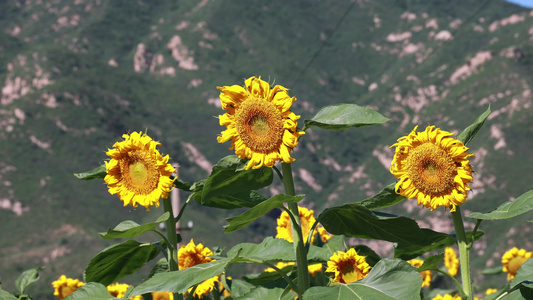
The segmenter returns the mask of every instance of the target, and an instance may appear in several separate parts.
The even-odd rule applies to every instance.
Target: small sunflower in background
[[[129,284],[121,283],[114,283],[107,286],[107,289],[110,295],[117,298],[122,298],[124,297],[127,290],[130,286]],[[132,300],[143,300],[142,295],[138,295],[130,298],[128,299]]]
[[[451,208],[450,212],[454,212],[458,206],[465,202],[470,188],[468,183],[472,181],[472,169],[467,158],[475,155],[467,152],[468,148],[460,141],[450,137],[454,134],[429,125],[423,132],[416,132],[417,125],[409,135],[399,138],[397,142],[390,147],[396,147],[390,170],[395,177],[400,179],[395,186],[396,193],[411,199],[417,199],[418,205],[423,205],[431,210],[441,207]]]
[[[524,249],[518,249],[516,246],[505,253],[502,257],[503,271],[508,273],[507,279],[512,281],[516,275],[518,270],[524,262],[528,260],[532,256],[533,252],[528,252]]]
[[[167,292],[152,292],[152,300],[174,300],[174,296],[173,293]]]
[[[192,238],[191,241],[186,245],[181,245],[181,246],[178,252],[178,260],[179,270],[181,270],[204,263],[210,262],[216,260],[208,256],[213,256],[213,252],[208,248],[201,244],[195,245],[195,244]],[[215,283],[218,282],[219,274],[199,284],[194,292],[194,296],[201,299],[212,291],[215,286]],[[192,288],[188,291],[191,292]]]
[[[489,295],[497,292],[498,290],[499,289],[490,288],[486,290],[485,295]]]
[[[346,252],[339,251],[333,255],[327,263],[327,267],[326,272],[334,273],[333,281],[343,283],[351,283],[362,279],[366,277],[369,272],[371,267],[366,261],[365,257],[358,255],[354,248],[351,248]]]
[[[448,294],[442,295],[438,294],[438,295],[431,299],[434,300],[460,300],[462,299],[460,295],[452,295]]]
[[[126,134],[122,136],[124,140],[114,144],[113,149],[109,149],[106,153],[111,159],[105,162],[107,174],[104,179],[108,186],[110,194],[118,194],[119,199],[124,202],[124,206],[130,205],[136,208],[138,204],[143,206],[148,210],[151,205],[158,207],[160,198],[167,198],[172,189],[174,180],[169,177],[177,170],[168,163],[169,159],[168,155],[163,157],[156,148],[160,143],[152,140],[149,136],[140,132],[134,132],[130,135]]]
[[[255,77],[246,78],[244,88],[238,85],[217,87],[220,91],[221,108],[228,111],[224,114],[219,116],[219,124],[227,127],[217,139],[220,144],[232,139],[230,150],[235,149],[236,155],[242,159],[246,158],[250,159],[245,169],[253,168],[257,169],[264,166],[271,167],[278,161],[289,163],[295,160],[290,155],[291,151],[297,146],[299,137],[305,133],[297,131],[297,120],[301,117],[294,114],[290,109],[296,98],[288,96],[288,88],[278,85],[271,88],[269,83]]]
[[[64,275],[61,275],[58,279],[58,280],[52,282],[52,286],[54,287],[54,291],[53,295],[58,297],[61,300],[65,299],[65,298],[73,293],[79,288],[85,284],[85,283],[77,279],[68,278]]]
[[[423,282],[421,287],[429,287],[431,283],[432,279],[432,276],[431,271],[427,270],[420,272],[421,276],[422,274]],[[419,267],[424,263],[424,261],[420,259],[412,259],[408,261],[407,262],[413,266],[418,268]]]
[[[292,225],[290,217],[287,211],[283,211],[280,216],[277,220],[277,227],[276,229],[277,233],[276,238],[284,239],[292,243],[293,242],[292,229]],[[314,217],[314,211],[308,209],[304,207],[298,206],[303,237],[306,241],[313,224],[317,221]],[[318,230],[322,241],[327,241],[331,236],[323,227],[319,227]],[[310,242],[312,245],[315,239],[315,234],[313,234]]]
[[[444,264],[446,268],[447,268],[450,275],[455,277],[457,275],[459,267],[459,261],[457,257],[456,253],[452,247],[446,247],[445,249]]]

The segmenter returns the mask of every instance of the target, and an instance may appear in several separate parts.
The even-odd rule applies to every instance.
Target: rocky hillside
[[[416,126],[436,125],[448,131],[459,132],[490,105],[493,113],[470,147],[475,154],[473,192],[464,210],[485,212],[533,187],[532,155],[533,141],[533,11],[501,1],[314,1],[200,1],[10,0],[0,2],[0,116],[0,217],[3,234],[0,243],[1,287],[10,290],[16,277],[23,269],[47,265],[33,291],[41,299],[51,299],[51,282],[63,273],[79,279],[90,258],[107,245],[97,234],[125,219],[154,220],[162,211],[124,208],[117,198],[108,194],[103,182],[80,182],[71,174],[93,168],[107,159],[104,152],[126,132],[144,130],[163,144],[163,151],[180,165],[180,177],[189,183],[206,177],[220,157],[230,154],[229,144],[217,144],[216,137],[222,129],[215,117],[221,114],[217,86],[243,84],[243,79],[255,75],[289,88],[291,96],[297,96],[293,111],[308,120],[323,106],[336,103],[353,103],[371,107],[392,120],[383,126],[334,132],[313,128],[301,139],[293,166],[298,192],[307,194],[303,204],[319,212],[330,206],[363,199],[395,180],[388,170],[393,153],[389,146]],[[210,246],[228,246],[274,233],[275,220],[265,218],[249,230],[223,235],[224,216],[237,214],[205,208],[192,204],[184,221],[194,220],[194,228],[184,233],[184,239],[193,238]],[[502,253],[511,246],[533,249],[526,215],[512,221],[481,225],[488,237],[477,243],[473,263],[479,268],[498,265]],[[392,213],[419,216],[421,225],[445,232],[454,231],[447,212],[419,209],[413,201],[406,201]],[[265,194],[281,192],[281,182],[276,182]],[[386,253],[388,245],[380,245],[379,252]]]

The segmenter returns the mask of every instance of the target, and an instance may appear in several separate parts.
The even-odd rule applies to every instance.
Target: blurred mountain
[[[216,118],[222,114],[216,86],[242,85],[244,79],[254,75],[288,88],[297,99],[292,111],[309,120],[323,105],[350,103],[371,107],[392,120],[383,126],[342,131],[308,130],[293,155],[297,192],[307,194],[303,205],[314,209],[316,215],[329,206],[363,200],[395,180],[388,170],[393,153],[389,146],[416,126],[435,125],[447,131],[459,132],[490,106],[493,112],[470,147],[475,154],[473,192],[462,211],[488,211],[532,188],[533,108],[533,11],[502,1],[453,0],[355,1],[201,1],[9,0],[0,2],[0,84],[2,88],[0,111],[0,221],[2,232],[0,243],[0,275],[3,288],[14,292],[14,279],[25,269],[45,265],[41,280],[30,290],[36,299],[53,299],[51,282],[62,274],[79,279],[90,258],[112,242],[101,240],[98,234],[128,218],[138,222],[155,220],[163,209],[125,208],[116,196],[110,196],[103,181],[81,182],[71,174],[95,168],[107,158],[104,152],[127,132],[147,130],[149,135],[163,144],[162,151],[180,165],[180,178],[190,183],[207,177],[213,164],[230,153],[229,144],[217,144],[216,137],[223,129]],[[275,219],[264,217],[248,229],[227,235],[223,234],[224,217],[236,215],[238,211],[221,211],[190,204],[183,221],[193,220],[194,228],[183,233],[184,241],[192,238],[209,246],[230,247],[242,241],[260,241],[264,235],[275,235]],[[533,250],[528,215],[511,220],[481,224],[487,236],[475,244],[472,260],[476,270],[499,265],[502,253],[513,245]],[[411,199],[388,212],[416,217],[421,226],[450,233],[454,231],[448,211],[430,212]],[[277,179],[271,187],[262,191],[267,196],[284,190]],[[486,288],[492,282],[490,278],[477,277],[476,284]],[[385,253],[393,246],[380,244],[376,252]],[[146,235],[148,242],[159,237]]]

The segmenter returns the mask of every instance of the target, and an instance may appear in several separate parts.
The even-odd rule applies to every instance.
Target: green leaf
[[[327,209],[321,213],[318,219],[329,233],[351,237],[383,240],[392,242],[401,243],[405,245],[427,245],[429,242],[426,236],[426,232],[421,229],[414,220],[406,217],[397,217],[381,218],[377,216],[371,211],[360,204],[355,203]],[[440,233],[438,234],[446,236],[445,234]]]
[[[65,300],[104,300],[117,299],[109,294],[107,288],[103,284],[95,282],[89,282],[79,288],[72,294],[68,296]]]
[[[307,290],[302,297],[306,300],[311,300],[315,299],[320,300],[363,299],[375,300],[390,299],[419,299],[422,280],[422,276],[417,272],[415,268],[403,260],[386,258],[377,263],[376,266],[371,269],[369,274],[363,279],[354,283],[346,284],[341,284],[330,287],[313,287]]]
[[[260,202],[265,200],[265,197],[259,194],[256,190],[262,188],[271,184],[273,180],[273,172],[271,168],[266,167],[258,169],[243,170],[246,161],[233,155],[222,158],[214,167],[211,174],[204,184],[195,184],[190,188],[195,190],[194,198],[200,205],[226,209],[230,209],[246,207],[252,207]]]
[[[532,299],[533,293],[533,259],[529,259],[523,263],[518,270],[516,276],[511,282],[510,288],[511,286],[510,292],[516,289],[520,289],[520,292],[525,299]]]
[[[295,299],[297,294],[294,292],[290,292],[283,296],[284,288],[273,288],[271,289],[263,287],[258,287],[253,289],[252,289],[247,293],[243,295],[238,298],[240,300],[254,300],[258,299],[267,300],[290,300]]]
[[[356,245],[352,247],[350,247],[355,249],[357,254],[361,256],[365,256],[365,259],[368,264],[372,267],[374,267],[381,259],[381,257],[370,248],[368,246],[364,245]]]
[[[245,281],[250,283],[256,286],[262,286],[268,288],[273,288],[278,287],[283,288],[287,286],[287,282],[278,272],[274,271],[270,271],[268,272],[264,272],[257,274],[246,275],[242,277]],[[291,278],[295,277],[296,273],[296,265],[290,265],[280,269],[285,273]]]
[[[395,187],[396,183],[391,183],[381,190],[380,192],[373,196],[357,203],[364,206],[369,209],[376,209],[388,207],[396,204],[405,200],[407,198],[401,195],[400,195],[395,192]]]
[[[163,215],[158,218],[155,222],[146,224],[140,225],[135,222],[130,220],[124,221],[117,225],[114,229],[110,229],[105,233],[100,233],[100,236],[104,239],[127,238],[132,238],[138,236],[143,233],[149,231],[156,231],[156,226],[163,222],[165,222],[170,216],[169,212],[165,212]]]
[[[225,226],[225,233],[229,233],[243,228],[247,226],[255,220],[275,208],[282,208],[284,203],[297,202],[303,199],[303,195],[292,196],[279,194],[262,202],[238,216],[226,219],[229,223],[229,225]]]
[[[420,272],[428,270],[436,270],[440,269],[436,266],[444,259],[444,253],[440,254],[431,256],[425,259],[423,263],[420,267],[417,268],[417,271]]]
[[[309,249],[308,256],[308,260],[312,261],[321,262],[327,262],[334,253],[338,251],[343,249],[344,243],[344,236],[331,236],[330,240],[321,247],[311,245]]]
[[[83,180],[104,179],[107,174],[106,171],[106,166],[104,165],[100,165],[100,166],[93,169],[89,171],[80,173],[74,173],[74,176],[81,180]]]
[[[338,104],[324,107],[310,120],[304,120],[304,131],[312,126],[316,126],[324,129],[335,130],[341,130],[353,127],[362,127],[386,123],[389,119],[377,112],[369,108],[360,106],[353,104]]]
[[[239,299],[240,296],[245,294],[257,287],[243,280],[236,279],[232,279],[231,281],[230,288],[231,292],[230,293],[234,300],[235,299]]]
[[[499,220],[508,219],[522,214],[533,210],[533,189],[523,194],[513,201],[508,201],[502,204],[494,210],[488,213],[482,214],[484,213],[475,212],[467,214],[466,217],[478,219],[489,220]]]
[[[174,182],[174,186],[179,189],[186,191],[192,191],[191,186],[191,184],[183,181],[179,178],[177,178]]]
[[[433,231],[429,229],[422,229],[427,238],[427,242],[425,246],[399,244],[395,246],[394,253],[394,257],[399,258],[406,260],[412,259],[431,251],[443,249],[446,247],[452,246],[457,243],[455,235],[448,235],[438,232]],[[476,231],[475,241],[482,237],[484,233],[480,231]],[[472,231],[466,232],[467,240],[472,240]]]
[[[490,114],[491,113],[490,106],[489,106],[485,112],[479,116],[478,116],[474,122],[474,123],[469,126],[459,134],[458,134],[456,138],[462,142],[466,146],[475,136],[479,131],[483,125],[485,121]]]
[[[485,275],[495,275],[503,273],[503,271],[502,266],[498,266],[496,267],[486,268],[481,271],[480,274]]]
[[[149,278],[153,277],[153,275],[158,273],[167,272],[168,270],[168,262],[166,258],[161,258],[153,267],[148,276],[146,277]]]
[[[266,237],[260,244],[246,243],[242,243],[235,246],[228,251],[228,257],[249,258],[270,262],[287,261],[296,261],[293,243],[291,243],[283,239],[278,239],[271,237]]]
[[[17,300],[19,299],[10,293],[0,288],[0,299],[5,300]]]
[[[24,271],[20,276],[16,279],[15,284],[20,294],[24,294],[27,287],[33,283],[39,280],[39,276],[38,272],[44,269],[44,267],[37,267],[39,268],[35,268]]]
[[[132,296],[141,295],[146,293],[168,291],[168,292],[181,293],[187,292],[189,288],[206,280],[223,273],[228,264],[232,262],[232,258],[222,258],[206,263],[200,264],[184,269],[177,271],[161,273],[157,273],[151,278],[135,287],[131,295]]]
[[[149,261],[156,257],[160,252],[159,248],[152,244],[142,244],[133,240],[129,240],[125,242],[108,247],[96,255],[91,261],[85,271],[85,282],[98,282],[107,285],[117,281],[126,276],[133,273],[143,267]]]

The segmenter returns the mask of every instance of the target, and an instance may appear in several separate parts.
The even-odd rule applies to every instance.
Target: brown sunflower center
[[[432,196],[438,196],[449,193],[455,188],[454,178],[457,174],[456,165],[454,159],[443,149],[432,143],[424,143],[412,149],[407,158],[406,166],[410,180],[413,182],[414,186],[426,194]]]
[[[357,267],[356,264],[358,264],[354,261],[349,261],[345,262],[341,267],[342,279],[345,283],[349,283],[354,282],[360,280],[363,276],[361,272]]]
[[[141,150],[135,150],[127,153],[120,162],[120,166],[123,177],[123,180],[128,189],[136,194],[146,195],[151,193],[157,186],[159,178],[157,170],[157,166],[155,160]]]
[[[509,261],[508,268],[509,272],[513,274],[516,274],[518,270],[524,262],[528,260],[528,259],[522,256],[518,256],[513,258]]]
[[[239,108],[235,111],[236,123],[236,128],[240,137],[246,146],[255,152],[267,153],[278,149],[282,141],[284,129],[284,122],[281,114],[274,104],[266,100],[252,98],[243,102]]]

